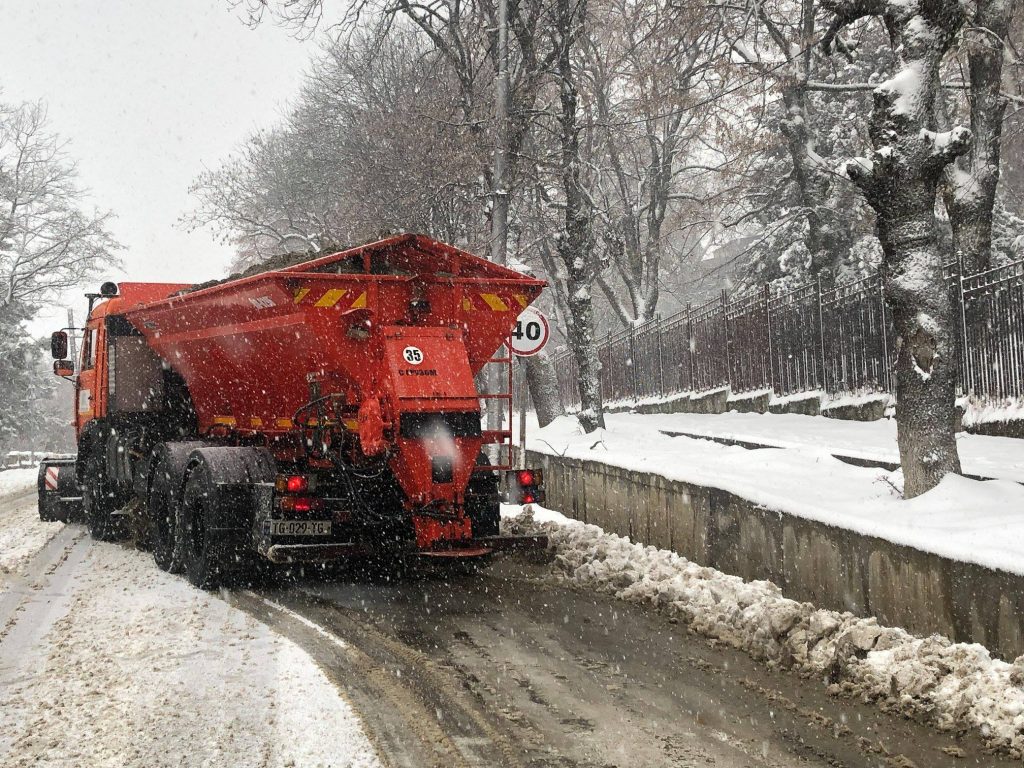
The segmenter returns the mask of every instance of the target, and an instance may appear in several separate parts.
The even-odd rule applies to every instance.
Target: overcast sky
[[[246,27],[225,0],[0,0],[0,98],[9,102],[42,99],[48,104],[51,127],[70,142],[68,151],[78,162],[82,184],[90,188],[96,206],[112,209],[118,217],[111,229],[124,248],[125,274],[133,280],[194,282],[222,275],[232,253],[206,232],[187,233],[176,226],[177,219],[189,206],[188,185],[205,165],[214,166],[254,129],[277,121],[296,90],[316,44],[295,39],[288,31],[267,23],[253,31]],[[80,314],[83,301],[78,297],[73,306]]]

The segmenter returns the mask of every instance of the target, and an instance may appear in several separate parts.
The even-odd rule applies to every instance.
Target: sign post
[[[550,327],[547,319],[543,313],[532,307],[528,307],[518,316],[516,324],[511,334],[512,352],[519,358],[529,357],[538,354],[545,346],[550,335]],[[518,367],[520,392],[518,397],[520,421],[519,428],[519,456],[517,464],[521,468],[525,467],[526,437],[526,379],[525,360],[519,359]]]

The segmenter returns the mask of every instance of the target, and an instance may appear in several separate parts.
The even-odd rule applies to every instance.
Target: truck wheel
[[[500,496],[498,487],[499,479],[495,471],[480,471],[472,474],[466,490],[465,510],[470,518],[474,537],[498,535],[500,523]],[[481,453],[477,461],[478,466],[491,466],[485,454]]]
[[[111,515],[117,509],[116,498],[107,480],[103,454],[93,452],[87,460],[85,476],[82,491],[86,520],[91,537],[99,541],[111,541],[118,537],[119,527]]]
[[[172,476],[167,462],[161,459],[156,462],[147,501],[148,513],[151,527],[150,532],[154,560],[159,569],[172,573],[179,573],[183,567],[182,542],[177,533],[179,511],[173,488],[177,478]]]
[[[181,508],[180,526],[177,532],[181,545],[185,575],[190,583],[199,588],[209,590],[219,587],[224,575],[218,555],[218,543],[216,531],[211,530],[216,495],[216,490],[210,478],[208,468],[200,462],[192,470],[185,485]]]

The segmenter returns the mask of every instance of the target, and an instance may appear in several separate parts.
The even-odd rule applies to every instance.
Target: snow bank
[[[532,509],[515,515],[516,508],[506,508],[503,526],[510,533],[545,533],[556,556],[555,566],[569,583],[635,603],[654,606],[687,625],[691,631],[747,652],[754,658],[824,680],[834,692],[863,697],[891,710],[926,719],[941,729],[975,728],[990,745],[1020,757],[1024,749],[1024,655],[1012,664],[993,659],[984,647],[974,644],[957,644],[938,636],[917,638],[900,629],[879,626],[876,619],[821,609],[785,598],[778,586],[766,581],[749,582],[694,563],[670,551],[644,546],[548,510]]]
[[[375,768],[380,765],[356,715],[303,650],[246,614],[154,567],[149,556],[123,546],[94,543],[70,580],[69,609],[26,652],[6,658],[0,666],[0,763],[11,768],[34,765],[143,766],[331,766],[335,768]],[[20,621],[32,621],[30,603]]]
[[[1013,421],[1024,421],[1024,398],[1010,398],[986,401],[972,398],[961,398],[958,402],[964,409],[963,424],[967,426],[992,423],[1003,423]]]
[[[901,499],[899,472],[853,466],[833,458],[827,437],[799,441],[786,448],[750,450],[687,437],[667,437],[659,428],[669,428],[683,415],[661,416],[611,415],[607,417],[608,429],[583,435],[576,421],[564,416],[542,430],[528,432],[528,448],[542,453],[599,462],[635,471],[651,473],[685,483],[724,490],[770,509],[965,562],[1024,575],[1024,485],[1004,480],[982,482],[949,475],[937,488],[910,501]],[[1024,476],[1024,465],[1014,465],[1013,460],[992,456],[989,461]],[[784,417],[736,414],[731,416],[775,420]],[[1020,441],[1005,438],[984,438],[1015,444]],[[815,418],[789,415],[786,420]],[[727,415],[707,417],[718,421]]]
[[[35,487],[38,473],[38,468],[23,468],[7,470],[0,472],[0,498],[25,492]]]

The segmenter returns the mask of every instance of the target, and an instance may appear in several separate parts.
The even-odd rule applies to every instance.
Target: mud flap
[[[84,508],[82,500],[82,493],[77,482],[75,468],[76,458],[51,458],[41,460],[37,481],[39,518],[44,521],[73,522],[84,519]]]

